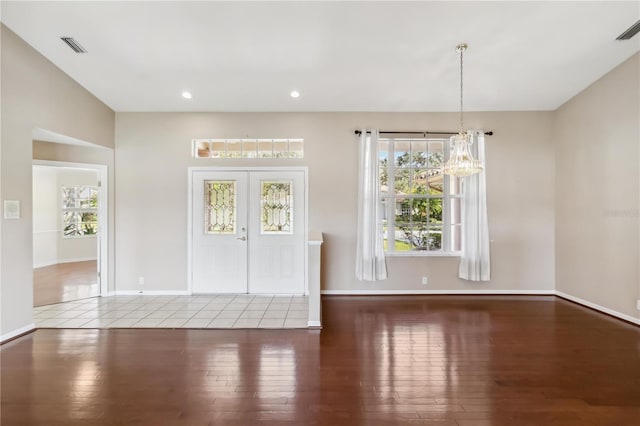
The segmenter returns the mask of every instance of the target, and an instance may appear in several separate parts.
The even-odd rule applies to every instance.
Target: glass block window
[[[204,232],[207,234],[235,234],[236,230],[236,181],[205,181],[204,189],[205,209],[205,217]]]
[[[304,139],[193,139],[193,157],[198,158],[233,159],[246,158],[304,158]]]
[[[454,253],[461,250],[462,193],[464,180],[443,174],[443,168],[448,152],[444,149],[447,143],[445,139],[379,139],[379,167],[381,191],[380,205],[383,210],[383,230],[385,251],[389,254],[399,254],[413,252],[413,254],[446,253]]]
[[[61,191],[63,232],[63,236],[68,238],[75,237],[83,237],[96,235],[98,231],[98,215],[97,211],[98,205],[98,187],[88,186],[62,186]]]
[[[287,180],[267,181],[263,180],[261,183],[261,234],[292,234],[293,230],[292,215],[292,180]]]

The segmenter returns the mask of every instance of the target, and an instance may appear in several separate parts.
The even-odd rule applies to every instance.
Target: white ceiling
[[[394,2],[92,2],[2,2],[2,22],[115,111],[455,111],[458,107],[458,58],[454,48],[460,41],[470,44],[465,57],[465,110],[553,110],[640,49],[640,34],[629,41],[614,41],[617,36],[640,18],[640,2]],[[76,55],[59,38],[72,35],[89,53]],[[184,100],[180,94],[184,89],[193,92],[193,100]],[[302,93],[297,100],[288,95],[294,88]]]

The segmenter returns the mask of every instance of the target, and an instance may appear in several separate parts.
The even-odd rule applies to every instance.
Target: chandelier
[[[460,132],[450,138],[450,156],[444,167],[444,173],[452,176],[461,177],[469,176],[482,171],[483,167],[481,161],[475,159],[471,152],[472,138],[472,134],[464,131],[463,110],[463,54],[468,46],[463,43],[456,46],[456,50],[459,54],[460,60]]]

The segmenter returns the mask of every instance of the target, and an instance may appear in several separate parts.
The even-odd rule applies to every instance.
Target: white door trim
[[[187,195],[188,193],[187,236],[187,272],[188,294],[193,295],[193,272],[192,268],[193,256],[193,237],[192,239],[193,215],[193,178],[195,172],[222,172],[243,171],[247,172],[258,171],[271,171],[275,172],[282,171],[299,171],[304,172],[304,177],[305,183],[304,187],[305,205],[305,222],[304,237],[305,241],[304,260],[304,283],[305,295],[309,295],[308,282],[308,251],[307,247],[309,223],[309,192],[308,167],[304,166],[277,167],[223,167],[217,166],[213,167],[197,166],[188,167],[187,173],[188,187]]]
[[[108,285],[108,265],[109,261],[108,256],[108,239],[109,234],[108,225],[109,221],[108,214],[108,193],[108,166],[99,164],[82,163],[58,161],[40,160],[33,160],[31,165],[88,169],[95,170],[98,175],[98,179],[100,183],[99,190],[98,219],[99,235],[98,256],[100,275],[99,279],[100,283],[100,296],[109,296]]]

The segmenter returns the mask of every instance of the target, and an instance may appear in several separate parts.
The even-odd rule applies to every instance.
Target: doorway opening
[[[107,291],[106,270],[106,222],[106,192],[103,184],[106,180],[106,166],[46,161],[34,161],[33,170],[33,258],[34,278],[33,298],[35,307],[105,295]]]

